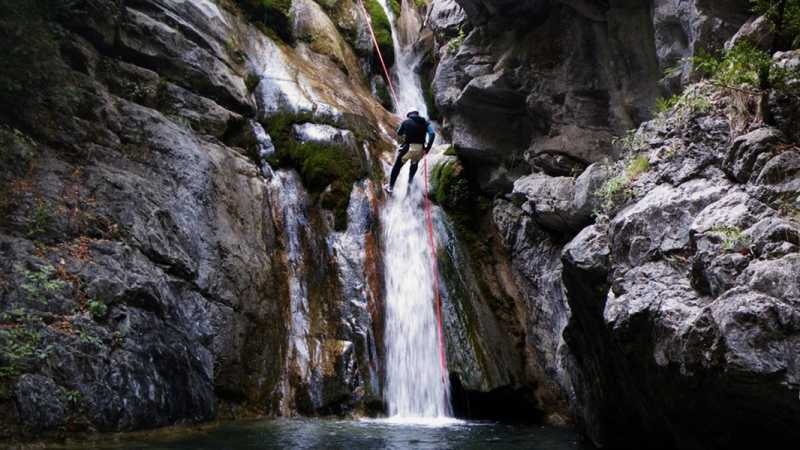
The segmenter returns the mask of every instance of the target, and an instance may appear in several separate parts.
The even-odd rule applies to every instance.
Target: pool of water
[[[146,450],[291,449],[479,449],[586,450],[590,448],[580,442],[577,434],[573,430],[540,426],[499,424],[488,422],[443,421],[424,423],[412,421],[366,420],[287,419],[283,420],[265,420],[229,423],[188,433],[171,433],[161,436],[157,435],[117,437],[112,441],[89,443],[83,442],[81,448],[142,449]]]

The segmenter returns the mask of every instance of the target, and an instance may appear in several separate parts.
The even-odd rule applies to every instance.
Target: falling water
[[[395,64],[392,69],[392,75],[394,80],[397,97],[393,102],[397,114],[405,115],[408,111],[415,110],[419,111],[422,116],[427,117],[427,109],[420,83],[420,79],[415,70],[421,60],[422,55],[414,51],[412,42],[402,42],[397,27],[397,20],[388,4],[388,0],[379,0],[389,19],[391,28],[395,57]],[[408,7],[404,3],[403,8]]]
[[[435,314],[434,283],[432,271],[433,259],[429,243],[422,205],[423,195],[421,187],[422,166],[413,184],[408,186],[408,164],[398,178],[394,193],[387,202],[381,216],[384,229],[386,298],[386,325],[385,334],[386,356],[386,382],[385,393],[390,415],[396,419],[422,418],[427,419],[451,417],[449,379],[440,362],[437,320]],[[398,98],[394,101],[398,113],[413,109],[426,113],[419,79],[412,67],[418,59],[410,45],[403,47],[400,42],[391,11],[384,0],[380,1],[391,21],[396,58],[394,70]]]

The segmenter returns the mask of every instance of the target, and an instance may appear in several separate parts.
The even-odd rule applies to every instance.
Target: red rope
[[[428,173],[427,154],[424,158],[424,207],[428,230],[429,244],[431,251],[433,263],[434,290],[435,296],[435,305],[438,327],[439,347],[442,382],[445,383],[446,366],[445,349],[445,345],[443,332],[442,311],[439,283],[439,278],[438,267],[431,208],[429,197]]]
[[[364,15],[365,15],[367,25],[375,48],[381,65],[383,69],[390,91],[392,97],[396,105],[397,103],[397,98],[389,71],[384,61],[382,54],[380,50],[379,44],[374,33],[371,22],[371,18],[363,4],[362,0],[359,0],[358,2]]]

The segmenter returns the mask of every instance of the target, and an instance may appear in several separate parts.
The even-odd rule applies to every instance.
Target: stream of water
[[[395,186],[395,192],[388,200],[382,212],[381,218],[384,229],[384,253],[386,292],[385,335],[386,359],[386,375],[385,396],[391,420],[420,421],[442,420],[451,417],[449,380],[445,369],[440,363],[438,329],[434,306],[433,256],[429,244],[422,206],[423,196],[421,181],[425,174],[420,166],[419,174],[410,186],[407,181],[409,168],[407,163]],[[419,78],[414,71],[413,65],[417,59],[411,45],[402,45],[394,18],[386,0],[380,0],[391,22],[396,61],[393,71],[396,84],[395,112],[402,116],[406,111],[414,109],[426,114]]]

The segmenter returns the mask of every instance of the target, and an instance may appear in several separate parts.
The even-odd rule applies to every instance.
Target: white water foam
[[[428,240],[422,202],[422,191],[417,182],[409,187],[406,181],[409,167],[405,167],[398,179],[395,192],[388,201],[382,212],[382,222],[384,229],[384,252],[386,291],[386,325],[385,334],[386,356],[386,383],[385,394],[390,416],[394,418],[451,418],[449,379],[440,362],[438,327],[435,313],[434,284],[432,270],[433,260]]]

